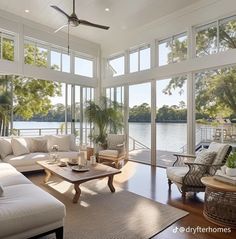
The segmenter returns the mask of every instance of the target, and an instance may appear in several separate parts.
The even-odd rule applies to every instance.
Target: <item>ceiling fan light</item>
[[[105,11],[108,12],[111,10],[109,8],[105,8]]]

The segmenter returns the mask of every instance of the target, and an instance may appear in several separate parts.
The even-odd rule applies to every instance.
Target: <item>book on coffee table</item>
[[[215,179],[222,182],[228,183],[232,185],[235,185],[236,187],[236,177],[232,177],[225,174],[220,170],[217,170],[216,174],[213,176],[214,178]]]

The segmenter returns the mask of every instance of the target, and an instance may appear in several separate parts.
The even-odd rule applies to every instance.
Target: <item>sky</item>
[[[157,91],[156,98],[157,109],[163,106],[164,105],[170,105],[168,106],[175,105],[179,105],[179,101],[184,101],[186,104],[187,100],[186,83],[184,85],[184,90],[183,94],[179,95],[179,89],[172,91],[172,95],[167,95],[162,92],[168,84],[170,80],[171,79],[166,79],[162,80],[157,80],[156,93]],[[143,84],[133,85],[129,87],[129,106],[132,107],[135,105],[139,105],[143,103],[148,103],[150,106],[151,102],[151,83],[145,83]]]

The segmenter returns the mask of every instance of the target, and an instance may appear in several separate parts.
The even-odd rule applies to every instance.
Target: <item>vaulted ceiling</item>
[[[123,34],[128,31],[132,31],[147,24],[152,22],[201,0],[76,0],[76,12],[78,17],[92,22],[110,26],[110,30],[107,31],[85,26],[81,26],[71,29],[71,34],[97,43],[104,44],[108,41],[114,40],[118,35]],[[0,0],[0,9],[4,10],[25,18],[45,25],[56,29],[66,23],[66,18],[62,15],[50,7],[50,5],[56,5],[65,11],[66,13],[71,14],[72,10],[72,0]],[[109,7],[109,12],[104,10]],[[24,12],[29,9],[28,13]]]

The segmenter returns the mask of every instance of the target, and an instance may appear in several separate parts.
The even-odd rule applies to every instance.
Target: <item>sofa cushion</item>
[[[32,138],[31,140],[31,144],[30,149],[31,147],[31,152],[48,152],[47,143],[47,139],[42,139]]]
[[[2,184],[0,182],[0,197],[3,196],[4,192]]]
[[[25,154],[29,154],[30,152],[28,147],[27,144],[26,140],[23,138],[12,138],[12,144],[13,154],[16,156],[24,155]]]
[[[0,163],[0,182],[4,187],[13,185],[22,184],[29,184],[31,183],[29,179],[28,179],[19,172],[12,166],[10,164],[4,163]]]
[[[13,154],[13,152],[11,143],[11,139],[9,138],[0,138],[0,155],[1,159],[3,159],[8,155]]]
[[[47,153],[31,153],[29,154],[22,155],[20,156],[8,155],[3,161],[12,165],[16,167],[19,166],[28,166],[36,164],[36,161],[48,160],[49,158],[49,154]]]
[[[70,151],[71,136],[69,135],[57,136],[49,135],[51,136],[46,136],[46,137],[48,140],[48,151],[51,151],[53,145],[58,145],[59,151]]]
[[[176,182],[182,184],[184,176],[186,175],[189,170],[189,168],[187,167],[169,167],[166,169],[167,177],[167,178],[174,182]]]
[[[4,238],[8,236],[15,235],[24,231],[26,231],[59,221],[63,219],[65,215],[65,207],[62,203],[52,196],[38,187],[32,184],[23,184],[21,185],[17,185],[9,186],[4,188],[4,196],[0,198],[0,223],[1,227],[0,234],[0,238]]]
[[[118,157],[118,152],[119,154],[118,150],[103,150],[99,151],[99,156],[107,157],[111,157],[116,158]]]

